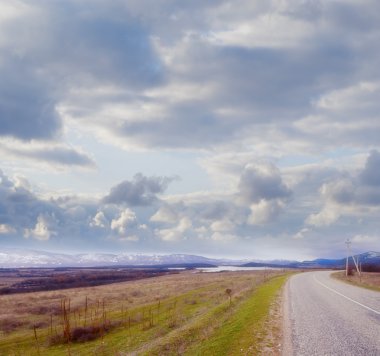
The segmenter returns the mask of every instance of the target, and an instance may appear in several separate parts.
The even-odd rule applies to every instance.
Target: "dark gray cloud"
[[[364,184],[369,186],[376,187],[380,190],[380,154],[378,151],[374,150],[372,151],[371,151],[363,171],[361,172],[360,177],[360,181]]]
[[[32,227],[40,214],[49,213],[55,213],[60,216],[58,207],[53,204],[53,203],[39,199],[34,193],[30,191],[29,187],[25,184],[12,180],[0,171],[0,223],[6,224],[18,230],[18,232],[22,234],[23,229],[28,229]]]
[[[13,39],[0,44],[0,75],[2,79],[0,85],[0,135],[17,137],[24,140],[53,138],[60,134],[62,121],[56,110],[57,105],[63,100],[68,90],[73,87],[80,88],[92,87],[100,85],[111,85],[139,89],[154,85],[162,81],[162,67],[159,59],[155,56],[148,34],[141,25],[138,19],[129,15],[128,8],[118,1],[113,4],[103,1],[93,3],[90,10],[84,2],[68,1],[61,3],[46,1],[32,4],[12,2],[8,5],[18,14],[10,20],[1,22],[0,29],[4,38]]]
[[[21,59],[3,52],[0,46],[0,53],[2,57],[6,57],[0,62],[0,75],[2,79],[0,85],[0,136],[13,136],[24,140],[53,138],[59,134],[62,125],[59,117],[55,109],[55,101],[54,92],[49,82],[45,79],[37,74],[33,64],[29,63],[27,59]]]
[[[145,206],[150,205],[158,200],[157,195],[164,193],[169,183],[174,179],[167,177],[146,177],[139,173],[134,176],[133,181],[124,181],[111,188],[110,193],[102,199],[102,202],[106,204],[127,204],[131,206]]]
[[[143,13],[136,4],[130,6],[144,18],[154,19],[151,31],[159,33],[164,27],[181,28],[176,34],[177,38],[166,43],[164,33],[160,39],[163,53],[171,58],[169,79],[173,92],[159,97],[159,101],[148,93],[145,98],[138,98],[145,104],[159,103],[163,113],[159,113],[159,120],[154,116],[145,115],[143,120],[131,113],[126,114],[125,118],[116,121],[120,124],[108,128],[112,135],[129,138],[132,145],[151,147],[208,147],[245,138],[252,142],[263,140],[272,124],[277,124],[276,129],[286,137],[286,142],[308,141],[312,146],[325,139],[327,131],[319,134],[317,130],[313,132],[312,123],[308,126],[311,132],[310,137],[305,137],[305,132],[299,132],[292,126],[295,120],[317,114],[314,101],[328,92],[353,86],[362,80],[375,79],[362,73],[362,61],[368,61],[368,50],[357,53],[357,42],[369,44],[373,42],[360,39],[363,33],[361,26],[363,16],[356,16],[355,21],[359,25],[350,29],[350,21],[344,22],[339,10],[346,12],[348,20],[359,11],[356,4],[325,4],[321,2],[306,3],[299,7],[291,3],[280,6],[274,2],[264,6],[252,6],[243,0],[239,11],[223,12],[223,4],[218,3],[211,9],[225,20],[225,25],[215,17],[211,16],[210,4],[199,10],[201,20],[168,21],[163,24],[159,21],[159,16]],[[243,22],[252,27],[252,39],[260,28],[259,17],[279,16],[279,23],[284,19],[277,32],[285,33],[284,38],[276,39],[272,32],[267,33],[268,44],[252,41],[246,45],[239,42],[241,36],[232,33]],[[364,145],[364,133],[371,134],[370,130],[358,127],[353,129],[352,136],[356,135],[355,144]],[[164,10],[175,17],[176,6],[165,4]],[[299,39],[300,28],[294,27],[294,21],[300,21],[306,33]],[[194,92],[199,91],[199,95],[187,93],[186,86],[194,86]],[[236,40],[224,40],[229,29]],[[342,41],[342,27],[353,36],[345,36]],[[364,11],[373,18],[372,9],[369,5]],[[375,52],[370,50],[371,58],[379,58]],[[344,126],[343,116],[335,120]],[[182,91],[182,97],[178,100],[175,94]],[[329,138],[332,146],[337,143]],[[219,40],[211,40],[219,34]],[[210,93],[202,92],[209,87]],[[374,63],[367,66],[375,69]],[[340,139],[344,140],[345,129]]]
[[[343,171],[340,177],[336,177],[330,181],[323,184],[320,190],[322,196],[325,204],[320,212],[309,217],[308,221],[313,225],[330,225],[336,222],[341,216],[358,214],[360,217],[362,214],[362,209],[378,209],[380,206],[380,185],[379,181],[380,175],[380,155],[378,151],[374,150],[370,152],[366,162],[364,168],[355,174],[351,174]]]
[[[148,147],[182,147],[201,148],[246,140],[252,143],[266,139],[273,131],[272,124],[288,144],[306,140],[311,147],[323,140],[328,145],[336,145],[338,141],[363,146],[366,136],[375,141],[378,133],[364,125],[345,127],[346,109],[343,116],[322,109],[324,122],[335,122],[341,126],[333,133],[339,140],[333,140],[328,130],[312,130],[313,122],[307,121],[302,129],[293,123],[322,113],[314,104],[320,98],[336,90],[343,90],[364,81],[375,81],[379,79],[377,68],[379,51],[373,44],[378,36],[378,3],[368,0],[361,4],[317,1],[279,3],[273,0],[261,5],[241,0],[235,10],[225,1],[215,3],[210,1],[180,4],[170,1],[158,1],[154,4],[134,1],[97,1],[89,8],[85,2],[69,1],[62,3],[42,1],[37,4],[26,4],[26,10],[2,25],[2,32],[13,39],[0,46],[3,61],[0,66],[1,77],[6,79],[0,87],[4,101],[0,101],[0,133],[25,139],[54,137],[61,132],[62,119],[56,112],[57,106],[63,105],[67,114],[88,128],[92,125],[103,132],[107,130],[109,140],[117,143]],[[119,93],[99,95],[90,99],[72,93],[73,89],[95,90],[107,87],[119,88]],[[124,105],[125,112],[111,113],[115,105]],[[135,107],[152,109],[136,112]]]
[[[263,164],[255,166],[250,165],[245,168],[241,176],[239,184],[239,194],[242,200],[246,201],[248,203],[256,203],[262,200],[287,199],[291,196],[291,190],[284,184],[279,170],[273,164]]]

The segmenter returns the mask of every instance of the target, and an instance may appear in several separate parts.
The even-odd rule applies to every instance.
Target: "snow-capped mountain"
[[[130,255],[125,253],[115,254],[90,253],[73,255],[53,253],[42,251],[15,249],[4,249],[0,251],[0,268],[43,267],[85,267],[108,266],[116,266],[120,265],[131,266],[138,266],[184,264],[209,264],[214,265],[237,264],[241,264],[245,261],[236,261],[221,259],[213,259],[200,256],[183,254],[159,255]]]
[[[184,254],[156,255],[129,254],[123,253],[119,254],[93,253],[77,254],[73,255],[22,249],[2,249],[0,252],[0,268],[44,267],[86,267],[109,266],[143,266],[200,264],[215,265],[270,266],[275,267],[277,266],[299,268],[332,268],[345,266],[345,258],[337,259],[319,259],[300,262],[296,261],[278,260],[267,261],[259,260],[240,260],[214,259],[201,256]],[[356,256],[363,265],[380,265],[380,253],[371,251]]]
[[[294,267],[305,268],[344,268],[346,264],[346,257],[339,259],[318,259],[310,261],[305,261],[294,264]],[[380,253],[378,252],[371,251],[364,253],[355,255],[355,260],[362,264],[364,266],[374,265],[375,266],[380,266]],[[353,261],[351,255],[349,258],[349,264],[353,266]]]

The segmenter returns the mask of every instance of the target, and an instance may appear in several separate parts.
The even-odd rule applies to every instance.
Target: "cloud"
[[[15,233],[16,231],[12,226],[5,224],[0,224],[0,234],[8,234]]]
[[[160,207],[157,211],[150,219],[150,221],[155,222],[170,223],[174,223],[178,221],[178,215],[174,208],[167,204]]]
[[[37,221],[34,228],[25,230],[24,235],[27,238],[32,237],[38,240],[44,241],[49,240],[53,236],[57,235],[56,229],[58,222],[54,214],[50,214],[45,213],[47,214],[41,214],[37,217]]]
[[[378,215],[380,204],[379,179],[379,111],[380,77],[378,69],[380,50],[373,44],[379,42],[380,7],[377,1],[264,1],[236,0],[233,7],[228,0],[183,2],[163,1],[96,1],[90,7],[83,1],[54,2],[46,0],[31,2],[11,0],[0,4],[0,151],[9,158],[3,167],[11,173],[0,175],[0,226],[2,241],[31,243],[39,238],[51,246],[69,241],[72,248],[92,245],[101,248],[119,248],[122,239],[134,241],[141,251],[167,251],[168,241],[178,241],[183,251],[215,251],[219,241],[232,238],[236,253],[248,253],[252,246],[269,252],[281,247],[294,248],[304,255],[330,253],[321,234],[329,239],[330,250],[339,251],[343,234],[375,236],[379,230]],[[75,186],[84,176],[95,196],[65,196],[48,190],[49,186],[57,187],[58,181],[41,182],[41,186],[31,185],[17,175],[27,175],[38,184],[45,173],[39,166],[94,168],[96,160],[98,179],[66,171],[69,183]],[[166,194],[171,180],[163,159],[165,155],[200,162],[210,179],[202,182],[202,192],[194,192],[195,177],[190,168],[183,176],[185,194]],[[111,151],[121,161],[126,156],[136,159],[131,150],[145,150],[144,155],[154,152],[154,162],[147,167],[152,176],[137,175],[131,179],[115,178],[105,157]],[[111,191],[99,187],[98,182],[106,171]],[[233,253],[231,244],[220,253]],[[27,240],[21,236],[25,230],[31,238]],[[372,149],[366,161],[362,157]]]
[[[358,174],[350,177],[346,180],[342,180],[337,182],[332,182],[326,185],[325,188],[327,198],[330,199],[339,204],[347,204],[380,207],[380,185],[379,181],[380,175],[380,153],[374,149],[370,153],[366,161],[365,166]]]
[[[188,237],[187,233],[192,226],[192,223],[190,219],[186,217],[183,217],[178,223],[175,227],[158,230],[156,230],[156,234],[161,240],[174,242],[175,241],[184,240]]]
[[[296,233],[293,237],[293,238],[297,240],[298,239],[303,239],[307,236],[310,231],[310,229],[308,228],[302,228],[301,230]]]
[[[378,151],[372,150],[368,156],[364,168],[353,174],[346,173],[331,181],[322,185],[320,192],[325,204],[320,212],[311,214],[306,220],[308,224],[316,226],[328,226],[336,222],[342,215],[360,213],[360,209],[380,209],[380,185],[379,181],[380,175],[380,155]]]
[[[238,238],[236,235],[228,234],[229,233],[214,232],[211,236],[211,240],[212,240],[216,242],[220,242],[222,243],[234,241],[238,240]]]
[[[90,226],[94,227],[105,228],[108,226],[109,226],[109,222],[102,211],[98,211],[91,221],[90,224]]]
[[[111,226],[110,224],[111,229],[116,233],[121,240],[127,241],[131,241],[135,242],[139,240],[141,236],[141,231],[147,230],[147,226],[139,224],[136,214],[132,210],[128,208],[121,212],[119,216],[111,221]]]
[[[239,195],[242,200],[249,203],[255,202],[256,203],[261,201],[259,200],[288,199],[292,193],[282,180],[279,170],[274,165],[267,163],[246,166],[240,178],[239,187]]]
[[[138,20],[130,16],[127,7],[117,1],[112,6],[103,0],[92,5],[90,12],[88,6],[82,2],[70,1],[63,3],[54,3],[47,1],[31,4],[25,4],[18,1],[11,1],[6,7],[9,15],[0,24],[1,33],[0,42],[0,75],[2,79],[0,86],[0,135],[16,137],[23,140],[38,139],[52,139],[61,135],[63,124],[62,118],[56,109],[72,87],[83,88],[112,83],[118,86],[140,88],[155,85],[162,80],[160,60],[155,55],[150,40],[149,35]]]
[[[248,224],[257,225],[267,224],[267,223],[271,222],[277,218],[279,214],[283,211],[284,207],[284,203],[279,200],[260,200],[259,202],[250,206],[251,213],[247,220]]]
[[[133,181],[124,181],[113,187],[108,195],[103,198],[103,203],[108,204],[127,204],[131,206],[146,206],[152,204],[158,200],[157,195],[163,193],[166,189],[168,185],[174,178],[162,177],[146,177],[139,173],[134,176]]]
[[[227,232],[235,229],[235,225],[231,220],[227,219],[222,219],[224,220],[216,220],[212,223],[210,227],[212,231],[217,232]]]
[[[238,200],[242,202],[250,208],[250,214],[247,219],[247,223],[253,225],[261,225],[273,222],[280,214],[284,209],[292,194],[291,190],[287,186],[283,181],[281,174],[277,167],[270,163],[263,162],[255,164],[248,164],[242,172],[238,186]]]
[[[312,214],[306,219],[306,223],[313,226],[320,227],[329,226],[337,221],[341,215],[340,207],[332,205],[326,205],[320,212],[313,214]]]
[[[356,39],[360,39],[361,31],[359,27],[353,29],[343,24],[338,9],[343,6],[307,2],[302,4],[290,2],[281,4],[277,1],[268,1],[266,6],[253,5],[248,1],[239,1],[238,10],[232,11],[227,1],[215,3],[205,2],[179,7],[171,3],[157,2],[158,9],[154,16],[135,3],[128,3],[128,10],[140,19],[142,24],[149,24],[151,44],[166,73],[166,80],[154,85],[138,88],[116,85],[120,89],[113,94],[107,91],[101,95],[96,87],[89,96],[68,95],[61,106],[65,116],[91,129],[103,140],[129,149],[182,148],[201,149],[220,148],[228,144],[266,145],[288,150],[301,143],[314,149],[319,137],[315,137],[307,142],[301,128],[294,124],[320,112],[315,105],[316,100],[344,87],[352,86],[360,75],[360,66],[357,62],[357,42],[348,40],[342,41],[341,30],[342,26]],[[348,4],[347,8],[358,10],[354,4]],[[360,40],[368,45],[373,41]],[[359,61],[368,61],[361,56]],[[272,142],[274,135],[279,138]],[[369,68],[375,68],[374,62]]]
[[[366,162],[366,164],[364,168],[359,177],[361,182],[365,185],[368,186],[378,188],[380,191],[380,154],[377,150],[372,150]]]
[[[377,3],[367,0],[360,4],[336,2],[279,2],[275,0],[259,5],[246,0],[239,0],[236,9],[232,9],[228,1],[214,2],[206,1],[180,5],[157,0],[154,6],[149,3],[97,1],[89,10],[85,3],[70,0],[63,4],[44,1],[37,4],[28,4],[12,1],[3,6],[5,19],[1,24],[0,51],[2,58],[0,73],[8,84],[1,86],[0,118],[4,121],[0,128],[0,135],[17,137],[24,140],[53,138],[61,135],[65,127],[74,125],[84,132],[91,132],[104,141],[130,149],[182,148],[198,150],[214,148],[228,150],[229,144],[281,152],[303,149],[316,150],[323,141],[326,148],[339,147],[341,143],[363,147],[370,141],[376,145],[379,80],[377,73],[378,51],[373,45],[378,37]]]
[[[76,148],[63,145],[59,145],[31,143],[25,144],[18,141],[11,143],[8,140],[0,144],[0,150],[4,152],[4,154],[10,155],[14,157],[26,159],[26,160],[30,159],[34,161],[46,163],[58,167],[70,167],[95,168],[95,161],[87,155],[87,154]]]
[[[41,201],[29,190],[29,184],[22,178],[11,179],[0,170],[0,222],[11,226],[16,229],[27,229],[34,225],[38,216],[46,211],[52,211],[52,203]]]

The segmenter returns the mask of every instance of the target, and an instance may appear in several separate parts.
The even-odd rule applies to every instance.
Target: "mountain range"
[[[310,268],[343,268],[346,262],[346,258],[334,259],[318,259],[307,261],[270,260],[272,261],[252,260],[214,259],[201,256],[184,254],[156,255],[147,255],[137,254],[133,255],[124,253],[118,254],[91,253],[74,255],[41,251],[21,249],[4,249],[0,251],[0,268],[44,267],[89,267],[112,266],[151,266],[174,265],[179,266],[194,265],[194,264],[215,266],[228,265],[250,267],[265,267]],[[371,251],[356,256],[361,264],[380,266],[380,253]],[[353,264],[351,258],[349,263]]]
[[[292,261],[282,261],[285,263],[279,263],[273,266],[271,263],[263,262],[264,265],[271,267],[280,267],[278,266],[289,268],[345,268],[346,262],[346,257],[338,259],[327,259],[321,258],[313,260],[307,261],[296,262]],[[355,259],[363,266],[380,266],[380,252],[369,251],[361,254],[354,255]],[[262,263],[250,262],[242,265],[248,267],[255,267],[263,264]],[[350,266],[353,267],[354,263],[352,257],[350,256],[348,261]]]

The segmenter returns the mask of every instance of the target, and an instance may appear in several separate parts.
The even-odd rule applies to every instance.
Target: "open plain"
[[[277,299],[288,276],[286,271],[265,271],[202,273],[190,271],[146,279],[92,287],[78,288],[41,292],[22,293],[0,296],[0,355],[147,355],[206,354],[210,355],[259,354],[264,350],[266,354],[278,355],[280,351],[281,335],[281,315],[274,311]]]

